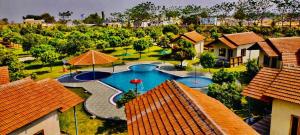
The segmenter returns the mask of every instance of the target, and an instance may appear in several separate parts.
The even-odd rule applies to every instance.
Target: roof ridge
[[[213,131],[223,133],[221,134],[226,134],[225,130],[224,132],[223,129],[208,115],[200,105],[196,103],[195,99],[180,86],[175,80],[172,80],[171,83],[173,83],[176,88],[177,86],[177,89],[182,91],[189,99],[185,99],[188,100],[192,101],[192,102],[200,111],[209,121],[212,125],[214,125],[215,128],[213,128],[209,126],[208,127],[212,128]]]
[[[26,78],[19,80],[11,82],[6,84],[0,85],[0,90],[5,88],[12,87],[13,86],[22,84],[28,82],[34,82],[30,77],[26,77]]]
[[[228,35],[237,35],[241,34],[254,33],[253,31],[248,31],[250,32],[243,32],[235,33],[227,34],[222,34],[227,36]]]
[[[297,36],[293,37],[284,37],[272,38],[267,38],[270,39],[276,39],[274,40],[281,39],[291,39],[300,38],[300,37],[295,37]]]
[[[223,37],[223,39],[224,39],[231,43],[237,47],[239,45],[233,41],[226,36],[223,36],[219,38],[221,38]]]

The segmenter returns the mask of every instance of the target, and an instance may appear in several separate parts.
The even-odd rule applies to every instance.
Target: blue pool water
[[[208,86],[208,84],[212,83],[211,79],[200,77],[194,78],[196,77],[180,77],[162,72],[158,70],[156,65],[146,64],[140,64],[138,65],[134,65],[130,67],[128,71],[121,72],[112,74],[100,72],[96,72],[96,79],[124,92],[135,89],[135,85],[130,83],[130,80],[137,78],[142,80],[142,83],[138,85],[138,89],[139,93],[144,93],[162,83],[167,80],[175,80],[179,82],[181,82],[190,87],[195,88],[199,88]],[[93,74],[92,72],[88,72],[76,76],[76,79],[81,80],[93,80]],[[116,97],[117,100],[120,96],[120,95]]]

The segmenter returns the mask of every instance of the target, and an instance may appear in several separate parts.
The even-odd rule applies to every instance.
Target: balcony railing
[[[237,56],[239,57],[231,57],[229,63],[231,68],[232,67],[233,67],[243,64],[243,57],[241,56]]]

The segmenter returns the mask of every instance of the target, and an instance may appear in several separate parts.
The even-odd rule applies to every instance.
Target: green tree
[[[96,48],[102,50],[102,51],[106,49],[104,48],[108,48],[109,46],[109,42],[108,42],[104,40],[97,40],[96,43]]]
[[[31,55],[36,58],[41,58],[41,54],[42,56],[44,52],[49,51],[54,51],[55,49],[54,47],[48,44],[42,44],[38,46],[36,46],[31,48],[30,51]]]
[[[246,17],[245,10],[241,7],[237,7],[237,9],[233,16],[235,19],[239,20],[239,25],[242,26],[243,22],[243,21]]]
[[[109,44],[111,48],[112,46],[115,51],[115,47],[117,47],[121,46],[122,42],[122,39],[118,36],[111,36],[109,40]]]
[[[167,48],[171,46],[169,46],[170,40],[167,36],[164,35],[160,37],[157,45],[163,48]]]
[[[146,3],[141,3],[135,6],[130,9],[127,9],[126,13],[129,17],[131,21],[132,19],[136,28],[137,27],[140,26],[143,21],[146,21],[150,19],[154,16],[155,16],[155,12],[156,12],[158,7],[156,7],[154,3],[150,2],[144,2]]]
[[[142,38],[140,39],[135,41],[133,45],[134,50],[138,51],[140,55],[140,59],[141,57],[142,51],[143,51],[149,47],[149,43],[147,39]]]
[[[200,61],[201,65],[205,68],[210,68],[214,67],[215,63],[216,65],[217,56],[214,55],[214,53],[209,52],[206,52],[202,53],[200,57]]]
[[[90,38],[89,36],[78,31],[74,31],[72,32],[66,37],[67,41],[67,45],[64,47],[67,47],[62,50],[66,51],[63,53],[66,53],[70,55],[77,54],[75,53],[80,53],[84,52],[90,48],[92,43]]]
[[[166,8],[161,11],[163,15],[164,14],[167,18],[169,20],[171,20],[171,18],[176,18],[180,16],[181,15],[180,10],[180,8],[178,7],[169,7],[171,8]]]
[[[95,24],[100,25],[103,21],[102,17],[99,16],[98,13],[93,13],[95,14],[91,14],[83,20],[84,23],[91,24]]]
[[[209,85],[207,95],[214,98],[218,100],[222,103],[229,108],[236,109],[241,107],[241,101],[242,97],[241,92],[242,90],[240,86],[235,82],[231,83],[216,84],[214,83]]]
[[[211,7],[211,9],[215,14],[215,15],[221,19],[221,22],[224,22],[226,17],[228,17],[233,10],[235,6],[235,2],[222,2],[222,3],[214,5],[215,6]]]
[[[30,33],[25,35],[24,34],[24,38],[23,42],[22,47],[24,51],[28,51],[33,47],[43,44],[46,44],[47,42],[47,41],[46,37],[43,36],[38,34]]]
[[[175,34],[175,35],[179,33],[179,28],[175,25],[168,25],[164,26],[162,31],[163,31],[164,34],[171,32],[171,33]]]
[[[50,69],[52,72],[52,67],[56,60],[57,62],[59,55],[59,54],[52,50],[48,50],[48,51],[43,52],[40,57],[41,57],[41,61],[44,63],[48,63],[50,65]]]
[[[67,23],[65,22],[69,21],[70,16],[74,13],[70,11],[65,11],[63,12],[59,12],[60,21],[64,23]]]
[[[191,48],[183,48],[185,49],[180,49],[180,50],[175,52],[175,54],[173,55],[175,59],[180,61],[180,64],[182,68],[183,66],[183,61],[187,59],[192,59],[195,55],[195,51]]]
[[[5,48],[5,47],[0,44],[0,66],[8,66],[10,72],[10,77],[11,81],[19,80],[20,79],[26,77],[26,74],[24,72],[24,64],[19,61],[17,55],[12,51]]]
[[[144,30],[142,29],[137,29],[135,32],[135,34],[137,38],[141,38],[145,36],[146,36],[146,34]]]
[[[55,17],[50,15],[49,13],[42,13],[44,14],[40,15],[41,19],[42,19],[47,23],[52,23],[56,22]]]

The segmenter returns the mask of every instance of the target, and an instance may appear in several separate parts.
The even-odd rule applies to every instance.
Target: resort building
[[[223,36],[219,38],[215,41],[207,45],[207,46],[211,52],[215,53],[215,55],[219,57],[219,59],[229,63],[231,67],[238,65],[239,65],[248,61],[248,59],[255,59],[259,57],[259,50],[246,50],[257,42],[265,41],[264,40],[264,39],[258,35],[253,32],[244,32],[242,33],[228,34],[224,34]]]
[[[128,134],[131,135],[154,135],[163,134],[161,135],[170,134],[194,134],[198,135],[205,134],[211,134],[244,135],[257,135],[258,133],[248,125],[239,117],[217,100],[208,96],[200,91],[192,89],[182,84],[175,81],[166,81],[155,88],[136,98],[126,104],[125,108],[127,120]]]
[[[248,50],[260,50],[259,57],[259,65],[262,67],[280,68],[285,65],[290,66],[295,66],[300,65],[300,37],[284,37],[282,38],[270,38],[265,41],[256,43],[256,44],[249,48]]]
[[[27,19],[24,19],[23,23],[25,24],[29,24],[33,25],[38,24],[42,24],[46,22],[43,20]]]
[[[205,37],[200,34],[199,33],[195,31],[190,31],[192,32],[189,32],[182,34],[179,35],[175,38],[174,39],[172,42],[172,43],[176,43],[179,39],[182,39],[187,41],[193,44],[194,45],[197,56],[199,56],[202,52],[203,54],[204,48],[204,43]]]
[[[24,79],[13,82],[0,85],[0,134],[3,135],[61,135],[60,131],[58,113],[63,112],[75,106],[83,101],[83,99],[67,89],[57,81],[52,79],[47,79],[35,82],[29,78]],[[1,80],[7,76],[3,74],[2,73],[5,68],[1,68],[0,71],[1,72],[0,76]],[[6,75],[6,73],[8,72],[4,71]]]
[[[267,118],[271,119],[271,123],[269,126],[271,131],[265,131],[261,130],[261,132],[268,133],[272,135],[299,135],[300,133],[300,80],[299,82],[300,76],[300,67],[291,67],[283,66],[282,69],[271,68],[265,67],[257,74],[247,87],[243,90],[242,94],[253,99],[261,101],[272,104],[272,108],[271,117],[267,116]]]
[[[10,82],[9,72],[8,67],[0,67],[0,85],[6,84]]]

